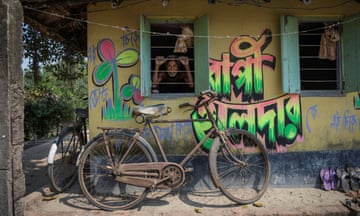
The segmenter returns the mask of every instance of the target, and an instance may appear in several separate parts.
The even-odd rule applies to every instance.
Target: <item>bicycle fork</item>
[[[78,167],[80,162],[80,158],[85,149],[85,145],[81,145],[81,148],[79,154],[77,156],[76,163],[76,167]]]
[[[228,145],[230,145],[227,143],[231,143],[226,135],[224,131],[219,131],[219,136],[216,138],[215,138],[213,142],[221,142],[221,145],[219,146],[224,146],[224,148],[221,148],[223,152],[221,152],[224,157],[229,161],[232,161],[234,165],[235,165],[241,168],[244,168],[248,166],[248,164],[246,161],[240,160],[234,156]],[[225,151],[227,152],[224,152]]]
[[[54,162],[55,157],[54,157],[56,153],[58,147],[57,144],[57,140],[60,138],[58,137],[52,142],[48,155],[48,164],[53,164]]]

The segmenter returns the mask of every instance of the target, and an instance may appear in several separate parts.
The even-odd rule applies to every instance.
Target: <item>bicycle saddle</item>
[[[165,115],[171,112],[171,108],[167,106],[164,104],[158,104],[154,105],[141,107],[139,107],[135,109],[134,108],[133,115],[142,115],[140,114],[147,115],[158,116]]]

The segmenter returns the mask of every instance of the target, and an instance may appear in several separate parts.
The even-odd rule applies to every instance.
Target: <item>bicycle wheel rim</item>
[[[270,171],[270,166],[266,150],[262,143],[254,136],[246,131],[238,130],[230,130],[226,133],[227,139],[227,144],[222,144],[219,142],[215,143],[211,151],[210,160],[210,171],[215,183],[224,194],[226,196],[233,201],[240,204],[248,204],[257,201],[265,192],[269,185]]]
[[[48,165],[48,173],[50,180],[52,190],[59,193],[64,191],[70,187],[74,182],[76,180],[77,172],[76,162],[78,154],[79,155],[82,136],[78,133],[74,133],[74,129],[70,128],[69,130],[61,134],[57,142],[57,149],[54,155],[54,162]]]
[[[109,148],[111,152],[111,160],[108,158],[106,145],[103,139],[101,138],[90,144],[81,157],[79,167],[79,182],[82,190],[87,199],[94,205],[104,210],[113,211],[111,210],[128,209],[133,207],[143,200],[147,193],[148,189],[146,188],[133,186],[128,184],[121,183],[115,180],[115,175],[113,174],[111,162],[113,161],[115,164],[120,161],[125,152],[128,148],[131,141],[131,137],[121,134],[108,134]],[[126,163],[147,162],[153,161],[152,160],[149,153],[140,143],[136,143],[135,149],[130,153],[130,157],[125,161]]]

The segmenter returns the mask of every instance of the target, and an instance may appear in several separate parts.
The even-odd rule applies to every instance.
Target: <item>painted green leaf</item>
[[[141,85],[140,77],[136,76],[133,76],[130,81],[130,85],[131,84],[136,88],[140,89],[140,83]]]
[[[123,95],[124,100],[130,100],[132,98],[133,92],[133,87],[130,85],[124,85],[121,91],[122,97]]]
[[[120,67],[130,67],[136,64],[137,63],[139,59],[139,55],[136,49],[128,48],[130,49],[126,49],[119,53],[116,58],[117,65]]]
[[[93,75],[93,81],[94,81],[96,85],[104,85],[110,78],[113,72],[113,66],[111,63],[107,62],[103,62],[94,70]]]

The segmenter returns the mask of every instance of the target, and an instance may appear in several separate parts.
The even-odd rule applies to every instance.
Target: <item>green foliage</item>
[[[60,124],[65,122],[74,121],[75,117],[74,109],[80,107],[87,107],[87,102],[83,100],[87,95],[87,74],[85,58],[79,53],[73,51],[62,44],[47,37],[41,34],[37,31],[24,24],[24,57],[29,60],[29,67],[24,70],[24,83],[25,97],[24,110],[25,120],[24,125],[25,139],[31,139],[37,137],[41,138],[58,129]]]
[[[30,62],[33,62],[35,58],[39,63],[47,64],[57,62],[60,56],[64,55],[65,51],[65,48],[63,44],[46,36],[45,36],[35,29],[28,25],[24,23],[23,28],[23,37],[24,53],[24,57],[33,60]],[[29,68],[33,69],[31,63]]]
[[[44,96],[34,99],[26,98],[24,106],[25,121],[24,126],[25,139],[30,139],[35,137],[46,137],[52,130],[64,120],[70,121],[74,117],[72,116],[73,110],[71,104],[63,98],[57,98],[51,95],[42,95]]]
[[[31,139],[35,137],[43,137],[56,130],[61,123],[67,122],[76,120],[74,110],[78,107],[87,107],[87,103],[83,98],[87,98],[87,80],[86,71],[83,70],[82,77],[69,81],[64,81],[57,78],[55,72],[50,69],[57,69],[56,65],[43,67],[44,71],[41,75],[42,77],[41,82],[35,85],[32,81],[31,71],[27,70],[24,75],[24,86],[25,94],[24,113],[25,117],[24,130],[26,139]]]
[[[54,73],[60,80],[67,81],[72,81],[78,79],[82,75],[85,68],[84,64],[81,65],[83,66],[82,70],[74,70],[72,69],[74,65],[78,65],[84,62],[84,56],[78,51],[74,50],[60,42],[55,40],[47,35],[43,35],[38,31],[30,26],[24,23],[23,28],[23,40],[24,52],[23,57],[28,60],[28,65],[26,65],[31,72],[33,79],[33,84],[38,85],[41,80],[41,71],[42,67],[50,65],[56,67],[56,73]]]

